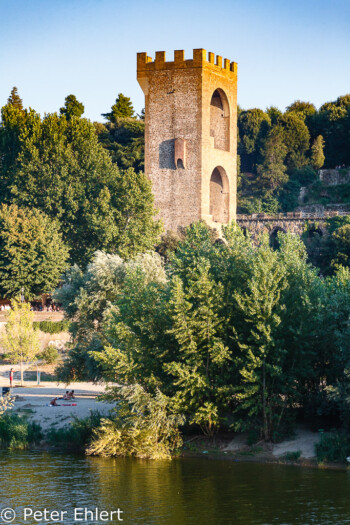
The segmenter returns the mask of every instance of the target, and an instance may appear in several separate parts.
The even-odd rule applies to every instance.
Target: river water
[[[63,523],[67,525],[78,523],[106,523],[176,525],[188,524],[205,525],[233,524],[238,525],[277,524],[282,525],[311,524],[337,525],[350,523],[350,473],[342,471],[321,470],[288,466],[237,462],[196,458],[179,458],[172,461],[156,461],[94,458],[37,452],[16,452],[0,452],[0,525],[13,518],[14,525],[41,523]],[[9,510],[2,514],[7,507],[16,513],[16,518]]]

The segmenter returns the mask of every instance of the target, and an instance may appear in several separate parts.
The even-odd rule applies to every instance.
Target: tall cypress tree
[[[10,104],[16,108],[23,110],[23,105],[22,100],[19,96],[17,87],[13,87],[12,89],[9,97],[7,103]]]

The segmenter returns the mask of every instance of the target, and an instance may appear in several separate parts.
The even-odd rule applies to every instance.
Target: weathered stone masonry
[[[237,64],[221,57],[207,52],[203,49],[194,49],[192,59],[185,60],[183,51],[174,51],[174,61],[166,62],[164,52],[157,52],[154,61],[144,53],[139,53],[137,57],[137,75],[138,81],[145,94],[145,173],[151,179],[156,206],[167,230],[176,230],[180,226],[185,226],[200,219],[205,220],[210,226],[215,227],[222,223],[227,223],[235,218],[236,210],[237,120]]]
[[[323,214],[318,214],[298,212],[291,212],[285,214],[281,213],[274,216],[270,216],[264,213],[248,215],[236,215],[236,223],[243,229],[249,231],[252,235],[253,239],[259,237],[257,236],[265,232],[271,236],[277,236],[278,231],[290,232],[300,236],[307,228],[311,236],[314,233],[321,235],[327,234],[326,223],[327,218],[343,215],[347,215],[346,213],[332,212],[326,212]]]

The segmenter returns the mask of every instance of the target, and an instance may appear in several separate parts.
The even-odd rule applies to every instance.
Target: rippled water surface
[[[119,514],[123,524],[171,525],[190,524],[202,525],[211,524],[258,525],[267,524],[317,524],[334,525],[350,523],[350,473],[343,471],[316,470],[304,468],[202,459],[177,459],[172,462],[90,458],[44,453],[21,452],[9,453],[0,452],[0,509],[13,508],[17,515],[12,523],[19,525],[26,523],[62,523],[69,525],[76,523],[118,523],[118,514],[111,521],[105,514],[97,520],[79,510],[75,517],[73,508],[111,512],[121,508],[124,514]],[[63,520],[38,514],[36,521],[32,516],[24,519],[24,508],[43,512],[64,511]]]

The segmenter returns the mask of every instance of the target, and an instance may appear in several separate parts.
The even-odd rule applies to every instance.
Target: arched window
[[[212,95],[210,107],[210,134],[214,141],[214,148],[229,151],[230,149],[230,116],[229,105],[227,97],[223,90],[217,88]]]
[[[279,232],[286,233],[287,233],[285,229],[281,227],[277,226],[272,231],[270,235],[270,246],[275,250],[279,249],[280,245],[278,237]]]
[[[228,179],[225,170],[221,167],[216,167],[213,171],[211,176],[210,183],[210,213],[214,222],[223,223],[228,223],[229,217],[229,190]]]

